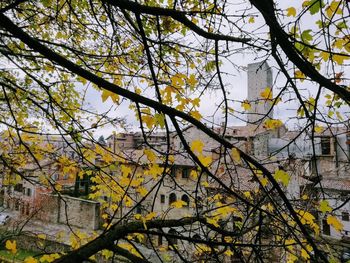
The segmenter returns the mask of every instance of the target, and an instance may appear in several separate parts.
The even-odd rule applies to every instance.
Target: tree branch
[[[139,13],[153,15],[166,16],[171,17],[175,20],[181,23],[199,35],[207,39],[216,40],[222,40],[235,42],[246,43],[250,41],[250,38],[241,38],[219,34],[211,33],[204,30],[199,27],[194,23],[186,17],[186,13],[173,9],[169,9],[165,8],[148,6],[139,4],[139,3],[126,0],[105,0],[103,1],[113,6],[119,7],[119,8],[131,11],[135,13]]]

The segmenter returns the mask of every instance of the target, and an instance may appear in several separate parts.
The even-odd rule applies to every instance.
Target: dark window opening
[[[189,198],[185,193],[181,198],[181,200],[185,202],[187,207],[189,206],[189,202],[190,202]]]
[[[170,237],[169,236],[168,241],[169,246],[173,245],[177,245],[177,238],[175,237]],[[172,229],[171,228],[168,232],[168,234],[172,235],[176,235],[178,234],[176,230]]]
[[[164,245],[163,244],[163,239],[162,235],[158,235],[158,246]]]
[[[342,212],[342,220],[345,221],[349,221],[350,220],[349,215],[349,213],[347,212]]]
[[[141,205],[137,205],[136,208],[136,214],[141,214],[142,213],[142,209]]]
[[[323,234],[326,235],[330,235],[330,226],[327,222],[326,220],[322,220],[322,224]]]
[[[21,184],[16,184],[14,187],[14,191],[21,192],[23,192],[23,185]]]
[[[182,178],[189,178],[190,173],[190,169],[186,168],[185,167],[182,171]]]
[[[176,177],[176,169],[173,165],[173,167],[171,167],[171,175],[172,177]]]
[[[30,213],[30,206],[28,203],[26,206],[26,215],[29,215]]]
[[[176,202],[177,198],[175,193],[171,193],[169,197],[169,205],[170,205],[175,202]]]
[[[323,155],[327,155],[330,154],[330,138],[328,137],[321,137],[321,151]]]
[[[163,205],[165,202],[165,195],[161,194],[160,197],[160,201]]]

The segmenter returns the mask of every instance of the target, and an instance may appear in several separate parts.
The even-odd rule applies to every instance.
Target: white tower
[[[258,62],[256,63],[248,64],[248,98],[247,98],[251,105],[251,109],[248,115],[248,124],[259,124],[259,120],[260,120],[266,115],[271,118],[273,118],[273,109],[271,109],[271,105],[270,101],[264,101],[261,96],[261,92],[265,90],[267,87],[271,88],[272,93],[272,70],[266,62]]]

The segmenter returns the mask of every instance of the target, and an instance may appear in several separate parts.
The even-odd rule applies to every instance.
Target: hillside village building
[[[260,93],[267,87],[272,87],[272,72],[267,64],[256,63],[248,65],[248,100],[252,107],[247,119],[248,125],[228,127],[224,135],[225,139],[262,162],[272,171],[279,169],[290,171],[292,177],[286,190],[288,198],[294,202],[300,202],[303,195],[331,198],[330,205],[334,207],[340,206],[344,200],[349,201],[350,195],[349,162],[350,147],[349,142],[349,131],[343,128],[326,129],[313,139],[311,134],[288,131],[284,125],[275,129],[267,129],[260,125],[262,118],[267,117],[273,119],[273,111],[270,103],[260,99]],[[219,185],[205,174],[200,174],[196,165],[185,151],[183,143],[176,132],[171,132],[169,142],[165,132],[154,132],[146,136],[146,143],[141,132],[134,133],[115,133],[106,138],[106,146],[115,154],[122,154],[132,160],[147,161],[144,151],[150,147],[160,151],[168,149],[175,157],[168,167],[162,167],[162,161],[156,161],[167,173],[155,190],[134,210],[133,214],[143,214],[152,210],[169,218],[178,218],[195,213],[212,204],[201,202],[207,194],[215,196],[218,192]],[[22,215],[30,216],[35,213],[37,219],[56,224],[69,222],[74,226],[84,228],[97,229],[105,222],[112,219],[116,222],[130,211],[131,207],[125,207],[116,214],[103,207],[103,202],[112,202],[111,197],[107,195],[99,197],[102,203],[66,196],[66,201],[62,203],[56,194],[49,197],[50,189],[36,183],[23,181],[13,186],[6,185],[2,179],[2,198],[4,207],[18,212]],[[260,185],[251,177],[251,169],[244,164],[238,165],[225,161],[222,147],[210,137],[191,125],[183,129],[183,134],[188,144],[199,139],[204,143],[203,154],[211,159],[211,169],[225,185],[244,192],[251,191]],[[56,171],[60,167],[52,166],[48,163],[47,173],[53,181],[60,182],[64,190],[70,190],[87,195],[92,192],[90,188],[92,185],[90,175],[74,178],[61,178]],[[338,209],[336,214],[344,225],[344,230],[340,233],[331,228],[315,208],[315,216],[319,218],[322,235],[339,239],[350,237],[350,201]],[[52,143],[57,152],[72,159],[76,158],[75,143],[49,137],[46,141]],[[129,165],[134,169],[135,173],[146,173],[146,169],[130,161]],[[145,180],[142,185],[149,191],[155,186],[153,180]],[[182,200],[185,204],[181,209],[173,209],[172,205],[176,200]],[[143,198],[136,190],[129,190],[134,194],[133,200],[135,204]],[[159,246],[175,241],[164,240],[160,237],[157,241]],[[112,177],[121,172],[119,167],[110,170]],[[222,134],[223,127],[212,127],[218,134]],[[95,164],[104,165],[104,160],[96,158]],[[201,176],[200,185],[195,177]],[[64,203],[69,203],[71,207],[64,207]],[[94,222],[87,222],[86,217]],[[171,228],[167,231],[177,231]]]

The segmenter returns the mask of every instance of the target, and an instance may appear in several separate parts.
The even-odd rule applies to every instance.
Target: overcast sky
[[[250,63],[254,63],[259,61],[255,56],[248,54],[237,54],[229,58],[237,65],[242,67],[239,71],[227,62],[221,66],[221,70],[230,74],[230,76],[224,75],[223,79],[226,90],[230,92],[230,98],[239,101],[241,101],[247,98],[247,71],[243,70]],[[133,130],[137,130],[139,125],[135,118],[135,113],[129,109],[129,102],[125,101],[118,107],[113,106],[111,99],[102,104],[101,94],[90,86],[87,91],[87,102],[100,113],[105,112],[111,108],[109,115],[111,117],[125,117],[128,124],[130,124]],[[295,119],[291,120],[290,118],[295,116],[298,105],[294,100],[293,94],[283,96],[281,104],[280,102],[274,109],[274,117],[281,119],[286,123],[289,129],[297,129],[297,123]],[[213,121],[218,124],[222,122],[222,115],[217,113],[213,120],[212,116],[217,104],[222,100],[222,93],[218,92],[207,92],[201,99],[200,112],[205,119],[209,117],[209,121]],[[272,67],[274,84],[274,95],[277,95],[279,89],[285,85],[285,78],[281,75],[276,76],[278,71],[274,62],[270,60],[268,63]],[[305,81],[303,83],[297,82],[298,88],[305,97],[314,96],[318,88]],[[312,28],[317,17],[306,14],[300,26],[304,28]],[[285,9],[291,5],[296,6],[298,11],[300,11],[302,1],[281,1],[284,3],[279,3],[281,8]],[[107,127],[103,129],[99,129],[95,132],[95,136],[103,135],[108,136],[114,130],[119,130],[118,127]],[[250,26],[257,28],[264,23],[261,17],[255,17],[255,24]],[[229,118],[229,125],[242,125],[244,123],[234,118]],[[239,111],[243,111],[239,103],[235,103],[234,108]],[[259,30],[261,32],[266,31],[266,27]]]

